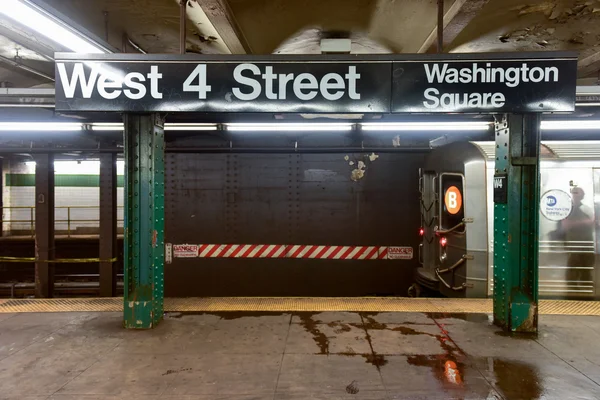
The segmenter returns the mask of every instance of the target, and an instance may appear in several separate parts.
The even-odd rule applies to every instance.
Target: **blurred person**
[[[584,245],[584,243],[571,243],[574,242],[587,242],[594,243],[594,235],[595,223],[593,210],[583,204],[582,201],[585,196],[585,191],[581,188],[576,186],[571,189],[572,201],[572,210],[568,217],[561,221],[561,229],[564,233],[564,238],[567,244],[576,245]],[[566,281],[577,281],[576,286],[585,280],[591,280],[591,271],[580,268],[593,268],[595,263],[595,255],[593,251],[591,252],[570,252],[568,255]]]

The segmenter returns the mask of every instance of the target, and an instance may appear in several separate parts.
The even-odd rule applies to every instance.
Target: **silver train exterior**
[[[421,197],[422,242],[419,249],[420,266],[417,270],[415,283],[409,292],[413,295],[421,295],[425,289],[437,292],[449,297],[467,297],[482,298],[491,296],[493,291],[493,208],[494,142],[458,142],[434,149],[426,159],[425,166],[420,172],[419,188]],[[557,189],[570,194],[575,186],[584,192],[581,208],[596,222],[584,240],[571,240],[561,234],[560,221],[552,221],[540,214],[539,251],[539,297],[552,298],[577,298],[600,299],[598,275],[600,228],[600,141],[548,141],[541,144],[541,194]],[[448,185],[447,181],[459,187],[462,183],[462,207],[460,218],[453,221],[444,221],[448,213],[444,207],[448,200],[443,197]]]

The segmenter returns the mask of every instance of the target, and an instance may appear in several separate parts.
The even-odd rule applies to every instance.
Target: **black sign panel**
[[[424,112],[430,113],[439,112],[467,113],[480,112],[517,112],[573,111],[576,88],[577,63],[567,59],[543,60],[516,60],[435,61],[419,63],[407,62],[395,62],[393,69],[393,97],[392,112],[397,113]]]
[[[322,56],[244,56],[90,55],[58,53],[56,57],[56,111],[182,112],[354,113],[439,113],[458,112],[473,113],[573,111],[575,103],[577,56],[573,53],[492,54],[396,55],[373,55],[340,57]]]
[[[495,174],[493,182],[493,193],[494,203],[503,204],[507,204],[507,198],[508,194],[507,185],[507,174]]]
[[[254,62],[172,62],[166,63],[150,62],[146,63],[114,62],[107,63],[63,62],[56,63],[57,88],[56,93],[56,109],[60,110],[200,112],[238,112],[351,113],[389,113],[391,63],[328,63],[322,62],[304,63]]]

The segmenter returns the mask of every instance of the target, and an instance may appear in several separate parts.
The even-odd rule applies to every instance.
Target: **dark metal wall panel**
[[[176,244],[272,244],[410,246],[414,248],[414,260],[330,260],[173,258],[173,263],[165,265],[165,288],[167,296],[271,295],[276,296],[345,296],[379,294],[405,294],[417,265],[418,230],[419,226],[418,169],[423,166],[424,154],[386,153],[371,161],[368,154],[326,154],[218,154],[175,153],[167,155],[166,208],[166,242]],[[355,182],[350,177],[360,161],[365,163],[364,176]]]

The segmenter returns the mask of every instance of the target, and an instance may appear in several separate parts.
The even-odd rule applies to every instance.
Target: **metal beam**
[[[197,2],[200,6],[223,41],[232,54],[248,54],[252,53],[251,49],[238,24],[233,13],[230,8],[227,0],[202,0]]]
[[[55,228],[54,223],[54,204],[55,200],[54,191],[54,155],[50,154],[39,154],[35,156],[36,165],[35,174],[35,256],[37,260],[35,264],[35,295],[39,298],[48,298],[53,297],[54,281],[54,264],[49,261],[54,259],[55,250],[54,237],[54,232]]]
[[[500,196],[494,198],[494,289],[493,298],[494,322],[508,331],[537,332],[538,324],[538,247],[540,186],[539,169],[540,143],[540,113],[526,115],[505,115],[496,117],[495,128],[496,134],[495,185],[506,190],[506,198],[502,201]]]
[[[447,48],[459,34],[475,17],[483,7],[487,4],[489,0],[455,0],[443,17],[443,23],[444,27],[443,34],[443,48]],[[437,35],[437,25],[431,32],[418,51],[418,53],[434,53],[437,47],[435,43]]]
[[[164,259],[164,121],[156,114],[126,114],[124,118],[125,128],[124,138],[125,160],[125,182],[124,281],[124,324],[126,328],[137,329],[147,329],[155,327],[163,318],[164,285],[163,283]]]
[[[4,228],[3,221],[4,212],[3,205],[4,192],[3,183],[3,176],[4,178],[3,171],[4,163],[5,159],[2,157],[0,157],[0,237],[2,237]],[[7,218],[10,220],[10,217]]]
[[[117,273],[115,260],[117,253],[117,176],[116,163],[117,157],[115,153],[101,153],[100,158],[99,194],[100,222],[99,245],[99,256],[102,261],[99,266],[100,297],[113,297],[117,295],[116,290]]]
[[[34,52],[50,62],[54,62],[53,56],[54,52],[58,50],[58,48],[53,48],[48,46],[37,40],[31,39],[25,36],[25,32],[19,32],[15,29],[11,29],[13,23],[3,18],[0,18],[0,36],[3,36],[21,46]]]
[[[0,62],[1,62],[14,68],[25,71],[32,74],[43,78],[53,82],[55,81],[54,77],[47,73],[43,71],[38,70],[23,63],[0,55]]]
[[[600,51],[597,52],[578,61],[578,77],[584,77],[592,76],[595,74],[600,78]]]

